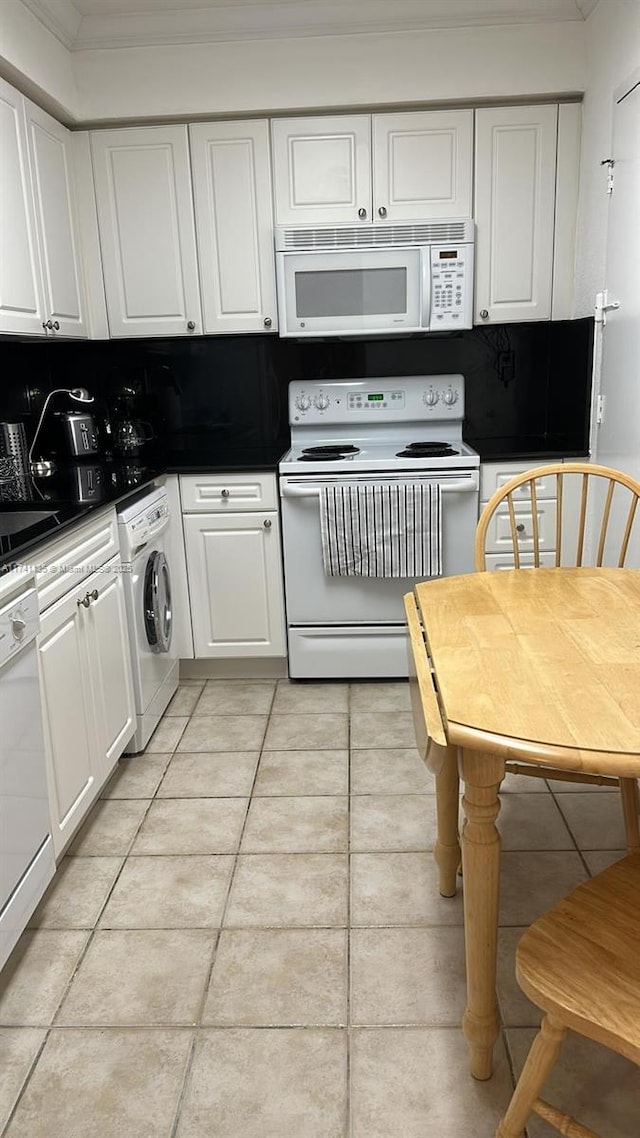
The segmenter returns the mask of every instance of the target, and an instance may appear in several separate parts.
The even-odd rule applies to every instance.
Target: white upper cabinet
[[[85,315],[80,252],[75,230],[75,194],[71,164],[70,132],[38,107],[25,99],[26,117],[36,215],[40,245],[45,319],[49,331],[61,335],[86,337],[88,333]]]
[[[266,331],[277,329],[268,121],[263,120],[195,124],[189,127],[194,191],[196,226],[202,296],[204,331],[211,333]]]
[[[475,321],[482,323],[549,319],[551,315],[556,177],[557,105],[543,105],[505,108],[484,108],[476,111],[475,196],[475,217],[477,228]]]
[[[371,221],[371,148],[370,138],[371,120],[369,115],[340,115],[272,120],[272,136],[276,224],[280,225],[317,224],[353,224]]]
[[[456,110],[288,119],[273,120],[272,128],[276,217],[277,224],[364,224],[471,216],[473,110]]]
[[[1,171],[0,224],[0,331],[28,334],[44,334],[43,324],[45,320],[41,270],[28,153],[27,135],[23,97],[0,78],[0,167]]]
[[[372,121],[373,165],[373,219],[380,222],[409,221],[423,219],[470,217],[472,213],[473,110],[433,111],[374,115]]]
[[[99,227],[110,334],[114,337],[197,334],[202,332],[190,169],[186,126],[159,126],[94,132],[91,139]]]

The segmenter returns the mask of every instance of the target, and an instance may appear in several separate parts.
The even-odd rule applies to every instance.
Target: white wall
[[[579,316],[593,315],[595,296],[604,286],[608,198],[606,192],[607,171],[599,162],[610,156],[612,137],[613,93],[626,77],[640,65],[640,0],[601,0],[586,22],[587,81],[583,107],[581,173],[578,218],[574,315]]]
[[[0,66],[3,75],[62,121],[72,122],[79,116],[80,110],[71,53],[19,0],[0,0]]]
[[[360,35],[183,45],[79,52],[73,57],[83,120],[92,122],[167,116],[189,117],[332,107],[362,106],[544,95],[582,91],[585,84],[584,24],[580,22],[466,28],[388,35]]]

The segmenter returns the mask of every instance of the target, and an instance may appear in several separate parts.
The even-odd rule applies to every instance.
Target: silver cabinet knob
[[[516,528],[517,532],[522,533],[526,532],[525,531],[525,524],[521,523],[517,525],[516,524]]]
[[[378,210],[378,212],[379,216],[383,218],[387,216],[387,211],[386,207],[382,206],[380,206]]]
[[[47,322],[43,321],[42,324],[43,329],[45,329],[46,330],[48,326]]]
[[[227,489],[222,489],[220,493],[222,498],[229,498],[231,492]]]
[[[482,309],[479,314],[482,319],[487,319],[489,315],[489,314],[487,309]]]
[[[358,215],[361,219],[365,219],[367,216],[367,210],[363,207],[361,207],[358,211]]]
[[[269,317],[265,317],[263,322],[265,327],[270,328],[272,325],[272,319]]]
[[[90,600],[97,600],[99,597],[99,590],[95,587],[88,595],[90,598]]]
[[[81,606],[87,608],[91,605],[91,599],[88,593],[82,598],[77,600],[77,606],[79,607]]]
[[[194,321],[190,319],[187,323],[187,328],[190,332],[191,331],[195,330],[196,325]]]
[[[44,328],[49,330],[53,330],[53,323],[51,319],[47,320],[49,321],[43,322],[43,326]]]
[[[60,325],[58,321],[57,320],[53,322],[52,326],[53,330],[59,331],[58,330],[60,329]],[[50,325],[51,327],[51,323],[50,321]]]
[[[263,523],[264,528],[269,530],[272,526],[272,521],[269,519],[265,519]]]

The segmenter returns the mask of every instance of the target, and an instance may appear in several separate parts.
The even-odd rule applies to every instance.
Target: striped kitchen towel
[[[439,485],[429,483],[407,484],[395,483],[364,483],[323,485],[320,490],[321,537],[324,571],[326,576],[355,576],[391,578],[427,578],[441,575],[441,497]]]

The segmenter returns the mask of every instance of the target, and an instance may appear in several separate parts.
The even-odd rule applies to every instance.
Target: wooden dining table
[[[640,778],[640,570],[595,568],[544,568],[477,573],[419,583],[405,598],[409,634],[412,702],[418,749],[436,775],[455,761],[464,784],[462,852],[467,993],[463,1026],[470,1048],[472,1074],[480,1080],[492,1076],[493,1050],[499,1028],[496,983],[500,837],[498,827],[499,791],[507,760],[540,765],[562,771],[629,778]]]

